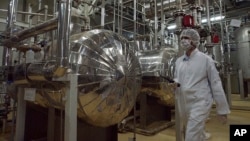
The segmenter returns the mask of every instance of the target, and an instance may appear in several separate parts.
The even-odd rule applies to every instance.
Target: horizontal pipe
[[[21,11],[17,11],[17,14],[23,14],[28,15],[39,16],[43,16],[46,14],[38,13],[33,13]],[[0,12],[8,12],[8,10],[4,9],[0,9]],[[53,15],[49,15],[47,16],[54,17],[54,15]]]
[[[134,22],[134,20],[132,19],[130,19],[126,17],[122,17],[122,18],[127,20],[130,21]],[[147,24],[144,23],[136,22],[136,23],[144,26],[145,25]],[[117,14],[114,15],[121,17],[121,15]]]
[[[14,45],[15,47],[16,43],[17,43],[23,40],[33,36],[45,33],[49,31],[57,29],[58,18],[57,20],[57,18],[53,18],[53,19],[47,21],[41,24],[39,24],[30,28],[28,28],[19,32],[18,32],[14,34],[8,39],[3,41],[3,45],[7,47],[12,47]]]

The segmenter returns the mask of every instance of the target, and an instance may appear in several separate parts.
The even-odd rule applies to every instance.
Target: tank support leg
[[[69,74],[69,83],[67,86],[66,90],[66,94],[65,113],[65,118],[64,141],[77,141],[77,96],[78,92],[77,85],[78,78],[77,75],[73,74]]]
[[[18,97],[17,108],[17,116],[18,118],[16,120],[16,128],[15,137],[15,141],[24,141],[24,137],[25,125],[26,107],[26,101],[24,99],[24,88],[19,87],[18,90],[17,99]]]

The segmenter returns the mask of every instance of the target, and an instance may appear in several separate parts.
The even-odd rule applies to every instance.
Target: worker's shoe
[[[205,132],[205,140],[207,140],[211,138],[211,133]]]

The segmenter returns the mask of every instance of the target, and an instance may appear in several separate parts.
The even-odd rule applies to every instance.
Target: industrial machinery
[[[41,120],[41,130],[43,137],[39,137],[49,141],[55,140],[55,135],[60,135],[60,140],[80,140],[84,138],[94,141],[93,136],[88,138],[86,134],[82,134],[80,130],[88,131],[93,128],[93,134],[97,134],[97,130],[107,129],[113,136],[109,138],[95,138],[99,141],[117,141],[117,124],[120,130],[132,131],[146,135],[152,135],[174,124],[171,117],[174,110],[175,114],[176,134],[178,141],[180,140],[178,109],[175,101],[172,80],[174,76],[175,61],[178,56],[182,55],[184,51],[178,47],[181,31],[186,28],[193,28],[200,32],[201,38],[199,50],[211,56],[215,61],[225,86],[229,103],[231,102],[231,78],[233,74],[232,68],[238,65],[232,63],[231,57],[233,44],[237,49],[239,68],[236,68],[238,75],[241,96],[244,100],[247,96],[247,82],[249,78],[249,24],[248,2],[244,0],[225,0],[215,0],[211,1],[205,0],[132,0],[62,0],[46,1],[20,0],[19,3],[25,3],[18,7],[18,0],[9,0],[7,10],[0,9],[1,14],[7,12],[7,26],[0,36],[0,45],[3,46],[1,73],[1,82],[6,85],[8,95],[17,102],[17,117],[13,117],[16,123],[15,141],[38,139],[38,137],[28,137],[24,133],[32,133],[33,128],[24,122],[31,121],[33,116]],[[234,14],[243,9],[244,15]],[[41,113],[46,113],[46,121],[43,120]],[[234,20],[234,24],[229,24],[230,20]],[[56,125],[60,125],[60,129],[55,129]],[[24,131],[25,126],[30,131]],[[235,38],[231,41],[233,33]]]
[[[249,61],[250,63],[249,56],[249,52],[250,52],[249,48],[250,44],[249,45],[250,33],[250,26],[248,25],[244,25],[235,31],[235,35],[236,39],[235,40],[238,48],[237,53],[239,65],[239,68],[241,68],[240,73],[241,71],[241,79],[243,79],[243,84],[240,84],[244,86],[244,88],[243,86],[244,91],[242,90],[244,94],[241,94],[241,97],[244,98],[248,97],[248,84],[250,75],[249,68]]]

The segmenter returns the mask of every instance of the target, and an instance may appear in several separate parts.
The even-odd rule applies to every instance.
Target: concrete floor
[[[233,102],[232,103],[233,107],[237,107],[236,108],[232,108],[230,115],[228,117],[228,122],[226,125],[222,125],[218,120],[216,116],[215,108],[213,108],[210,115],[210,119],[207,123],[206,128],[207,126],[207,131],[211,133],[212,135],[211,139],[208,141],[229,141],[229,125],[232,124],[248,124],[250,125],[250,99],[240,100],[238,96],[233,96],[232,98]],[[172,127],[168,128],[153,136],[147,136],[136,134],[136,141],[175,141],[175,128],[173,125]],[[133,133],[120,133],[118,137],[118,141],[134,141],[132,140],[133,136]],[[8,134],[0,134],[0,141],[7,141],[6,138],[10,135]],[[239,109],[245,109],[243,110],[237,110]]]
[[[228,123],[225,125],[221,124],[217,119],[215,110],[214,108],[211,112],[210,116],[210,120],[208,121],[206,125],[207,131],[211,133],[212,136],[210,140],[209,138],[209,141],[229,141],[229,125],[232,124],[250,124],[250,111],[240,110],[232,110],[229,116],[228,117]],[[167,129],[162,131],[159,133],[153,136],[145,136],[137,134],[136,135],[136,141],[175,141],[175,128],[173,127],[171,127]],[[121,133],[120,135],[119,133],[118,141],[130,141],[129,138],[133,138],[133,133]]]

